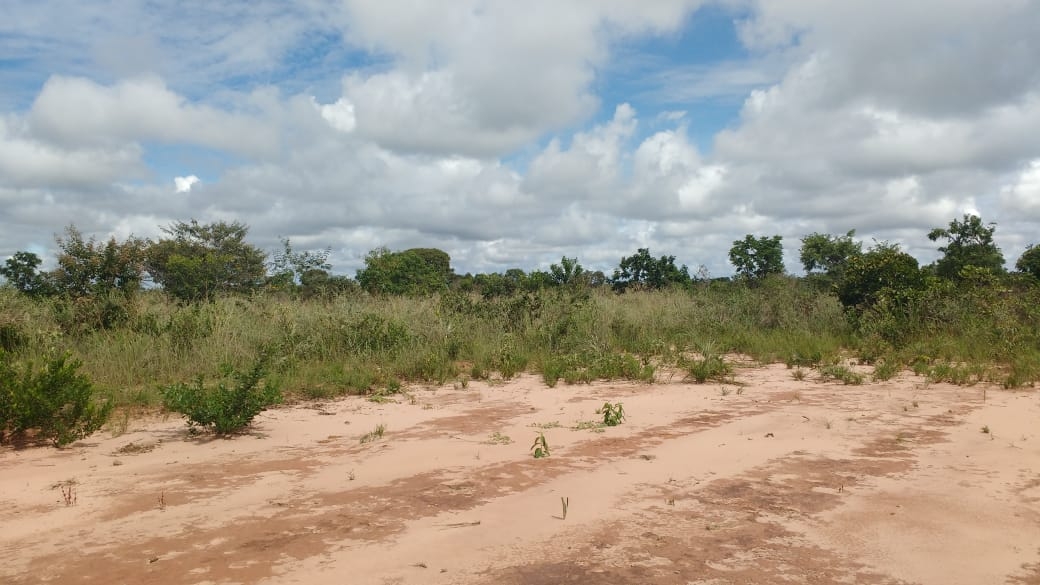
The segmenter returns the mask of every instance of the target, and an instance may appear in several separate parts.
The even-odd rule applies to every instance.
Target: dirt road
[[[396,402],[379,404],[356,398],[276,409],[260,415],[251,434],[227,440],[188,436],[180,419],[137,421],[120,437],[102,433],[62,451],[45,448],[0,451],[0,582],[7,584],[475,584],[678,584],[805,583],[1040,584],[1040,392],[931,384],[908,373],[889,382],[850,387],[809,378],[797,382],[783,365],[737,369],[738,385],[668,383],[546,387],[533,377],[463,388],[415,389]],[[619,427],[594,427],[604,401],[622,402],[627,418]],[[545,436],[552,455],[535,460],[530,449],[539,431]]]

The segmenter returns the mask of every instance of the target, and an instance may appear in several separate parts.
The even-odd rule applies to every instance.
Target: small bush
[[[832,379],[840,381],[846,385],[861,385],[864,381],[864,376],[846,366],[838,364],[821,367],[820,374],[826,379]]]
[[[215,433],[222,436],[240,431],[249,425],[258,414],[270,406],[279,403],[282,398],[280,389],[269,381],[264,381],[266,359],[260,358],[249,372],[243,373],[231,371],[230,376],[235,382],[230,388],[223,380],[214,388],[205,387],[203,376],[198,377],[193,384],[178,383],[161,389],[164,407],[187,416],[189,427],[212,427]]]
[[[887,381],[894,377],[899,371],[899,365],[894,361],[886,359],[875,364],[872,376],[874,381]]]
[[[687,373],[687,379],[692,380],[699,384],[710,380],[725,381],[732,372],[732,366],[725,361],[721,354],[717,353],[707,344],[700,349],[701,357],[690,360],[682,359],[679,364]]]
[[[603,424],[606,426],[618,426],[625,420],[625,416],[622,403],[613,403],[607,402],[595,413],[603,415]]]
[[[31,362],[20,366],[11,362],[6,354],[0,350],[0,438],[22,439],[28,431],[35,431],[35,438],[51,440],[55,446],[63,446],[90,435],[102,426],[111,412],[111,403],[96,404],[92,383],[83,375],[76,372],[82,364],[64,354],[51,357],[39,371]]]

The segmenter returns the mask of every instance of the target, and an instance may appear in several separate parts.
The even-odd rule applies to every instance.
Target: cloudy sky
[[[457,272],[545,267],[565,255],[607,272],[641,246],[717,276],[731,274],[726,251],[746,233],[784,236],[787,266],[795,271],[801,235],[817,231],[899,242],[925,263],[936,257],[926,232],[970,211],[998,224],[997,237],[1010,265],[1040,234],[1040,3],[1035,0],[270,0],[96,0],[6,0],[0,8],[0,259],[25,249],[52,257],[54,235],[73,222],[86,234],[155,237],[173,220],[236,220],[248,223],[252,242],[272,252],[288,236],[299,250],[331,247],[335,272],[352,275],[369,249],[435,247],[449,251]]]

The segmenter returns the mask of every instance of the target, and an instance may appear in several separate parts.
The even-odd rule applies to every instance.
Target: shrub
[[[161,389],[164,407],[187,416],[189,427],[212,427],[216,434],[225,435],[238,432],[247,427],[258,414],[270,406],[279,403],[282,398],[281,390],[269,380],[264,380],[266,359],[262,356],[247,373],[231,371],[230,376],[235,383],[231,386],[222,380],[215,388],[206,387],[203,377],[199,376],[192,384],[179,383]]]
[[[5,353],[0,350],[0,433],[5,432],[15,439],[24,438],[27,431],[35,431],[35,438],[51,440],[55,446],[63,446],[91,434],[100,428],[108,418],[112,405],[107,402],[99,404],[94,400],[94,391],[91,382],[83,375],[76,372],[82,364],[64,354],[50,357],[39,371],[31,362],[22,365],[14,364]]]

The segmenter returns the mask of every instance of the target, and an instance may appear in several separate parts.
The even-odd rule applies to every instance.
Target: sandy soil
[[[617,384],[547,388],[534,377],[462,388],[416,389],[396,403],[377,404],[356,398],[277,409],[260,415],[253,433],[228,440],[188,436],[180,419],[137,421],[121,437],[99,434],[62,451],[46,448],[0,451],[0,582],[80,584],[550,584],[573,583],[648,584],[815,583],[1040,584],[1040,392],[929,384],[909,374],[889,382],[849,387],[810,378],[796,382],[783,366],[738,369],[739,385]],[[622,401],[628,418],[621,427],[575,429],[607,401]],[[539,429],[546,435],[552,456],[535,460],[529,450]],[[384,436],[362,444],[360,437],[384,424]],[[560,498],[570,499],[565,520]]]

